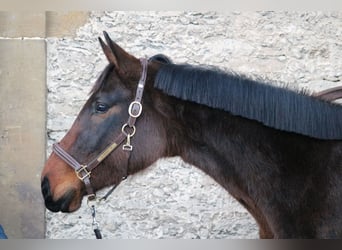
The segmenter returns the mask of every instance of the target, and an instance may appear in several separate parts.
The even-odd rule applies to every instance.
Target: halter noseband
[[[128,152],[132,151],[133,147],[130,143],[130,139],[134,136],[136,130],[135,125],[136,119],[141,115],[142,111],[142,107],[141,102],[145,85],[147,74],[147,68],[148,60],[144,58],[140,59],[142,67],[142,74],[137,87],[135,99],[129,106],[128,110],[129,116],[128,121],[122,127],[121,132],[110,145],[109,145],[96,157],[87,164],[81,164],[69,154],[57,143],[53,144],[53,151],[63,160],[74,169],[77,176],[80,180],[84,182],[88,195],[88,200],[94,200],[96,197],[95,193],[91,185],[90,180],[92,170],[94,169],[116,149],[126,140],[126,142],[121,149]]]

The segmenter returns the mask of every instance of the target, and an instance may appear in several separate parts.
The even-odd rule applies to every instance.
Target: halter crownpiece
[[[115,138],[114,142],[107,146],[100,154],[87,164],[81,164],[69,154],[57,143],[53,144],[53,152],[57,155],[75,170],[76,176],[85,184],[86,190],[88,194],[88,200],[93,200],[97,197],[91,185],[90,179],[92,170],[96,168],[105,159],[126,140],[126,142],[122,148],[125,151],[129,152],[133,150],[130,140],[134,135],[136,130],[135,125],[136,119],[141,115],[142,111],[142,106],[141,102],[143,94],[146,81],[147,73],[147,68],[148,60],[145,58],[141,58],[140,60],[142,67],[142,74],[140,78],[136,92],[135,99],[129,106],[128,112],[129,116],[128,121],[122,126],[121,133]]]

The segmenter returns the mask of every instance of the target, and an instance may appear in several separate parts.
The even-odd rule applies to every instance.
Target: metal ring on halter
[[[142,104],[138,101],[134,101],[132,102],[131,102],[130,106],[129,104],[128,112],[131,117],[136,118],[140,116],[142,112]],[[139,109],[138,108],[137,114],[133,114],[133,111],[132,113],[134,105],[138,105]]]
[[[134,125],[133,126],[129,126],[126,122],[122,127],[122,131],[126,136],[130,136],[130,137],[134,136],[134,135],[136,131],[136,129]],[[127,127],[132,129],[133,130],[132,133],[126,132],[125,130]]]
[[[95,194],[92,194],[88,196],[87,199],[87,204],[89,208],[90,208],[98,203],[99,201],[96,196]]]

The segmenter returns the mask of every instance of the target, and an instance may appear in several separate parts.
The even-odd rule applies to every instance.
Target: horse
[[[144,169],[163,157],[179,156],[186,162],[195,166],[211,177],[236,199],[254,218],[258,225],[260,238],[342,238],[342,106],[323,100],[303,91],[294,91],[234,73],[223,71],[215,67],[173,63],[167,56],[160,54],[147,59],[138,59],[124,50],[104,32],[105,42],[99,36],[99,41],[108,63],[96,82],[87,100],[70,129],[59,143],[54,144],[53,151],[47,160],[41,175],[41,188],[46,208],[54,212],[74,213],[81,205],[83,196],[88,195],[92,201],[96,196],[96,191],[112,185],[117,186],[126,177]]]

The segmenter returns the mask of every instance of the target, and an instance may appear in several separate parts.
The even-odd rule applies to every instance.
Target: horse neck
[[[193,165],[200,169],[210,176],[224,188],[248,210],[257,221],[260,227],[260,236],[272,238],[274,234],[271,232],[262,209],[256,203],[260,196],[260,189],[263,189],[255,176],[258,176],[258,171],[263,172],[260,166],[267,167],[268,163],[263,162],[265,157],[262,152],[263,150],[262,137],[267,135],[267,128],[255,122],[239,117],[233,116],[225,112],[216,110],[195,104],[184,102],[180,107],[174,106],[178,110],[179,126],[183,132],[178,134],[178,139],[175,139],[175,148],[170,155],[180,155],[184,161]],[[265,188],[269,188],[266,183]],[[250,191],[254,191],[253,195]]]
[[[306,190],[316,190],[315,206],[320,208],[321,201],[325,200],[326,193],[320,189],[328,179],[329,171],[334,172],[334,176],[339,174],[332,169],[340,169],[341,156],[332,156],[332,151],[341,152],[340,142],[318,140],[292,133],[284,132],[267,127],[258,122],[235,116],[225,112],[209,108],[202,105],[181,101],[178,106],[174,105],[174,109],[178,111],[178,130],[182,131],[175,140],[178,147],[173,151],[174,155],[180,155],[184,161],[196,166],[210,176],[224,188],[246,208],[257,221],[260,227],[260,236],[265,237],[288,237],[297,233],[290,230],[294,227],[300,228],[303,223],[299,221],[297,226],[292,225],[284,229],[283,225],[289,225],[287,220],[292,216],[293,209],[299,209],[302,205],[301,197],[307,195]],[[310,219],[311,214],[302,220]],[[314,178],[315,182],[311,182]]]
[[[209,108],[202,105],[182,101],[180,105],[174,105],[177,110],[178,121],[177,128],[182,131],[171,145],[176,145],[173,150],[170,150],[172,155],[179,155],[187,162],[197,167],[213,178],[226,189],[231,189],[234,181],[234,176],[240,175],[242,171],[248,171],[248,169],[238,169],[244,166],[246,161],[251,161],[251,157],[255,158],[255,151],[258,151],[257,144],[252,141],[257,140],[259,136],[257,132],[253,134],[253,131],[260,125],[254,122],[238,117],[230,115],[229,113]]]
[[[163,95],[155,106],[164,114],[164,126],[169,135],[167,143],[168,149],[165,156],[181,156],[183,160],[199,168],[230,192],[237,189],[247,193],[250,188],[256,185],[256,189],[263,188],[270,188],[264,182],[260,188],[260,179],[266,180],[279,174],[280,168],[285,165],[289,167],[297,165],[297,155],[301,156],[300,161],[304,172],[305,165],[318,164],[309,160],[318,153],[323,156],[324,145],[310,138],[290,133],[283,132],[265,126],[258,122],[232,115],[227,112],[171,97]]]

